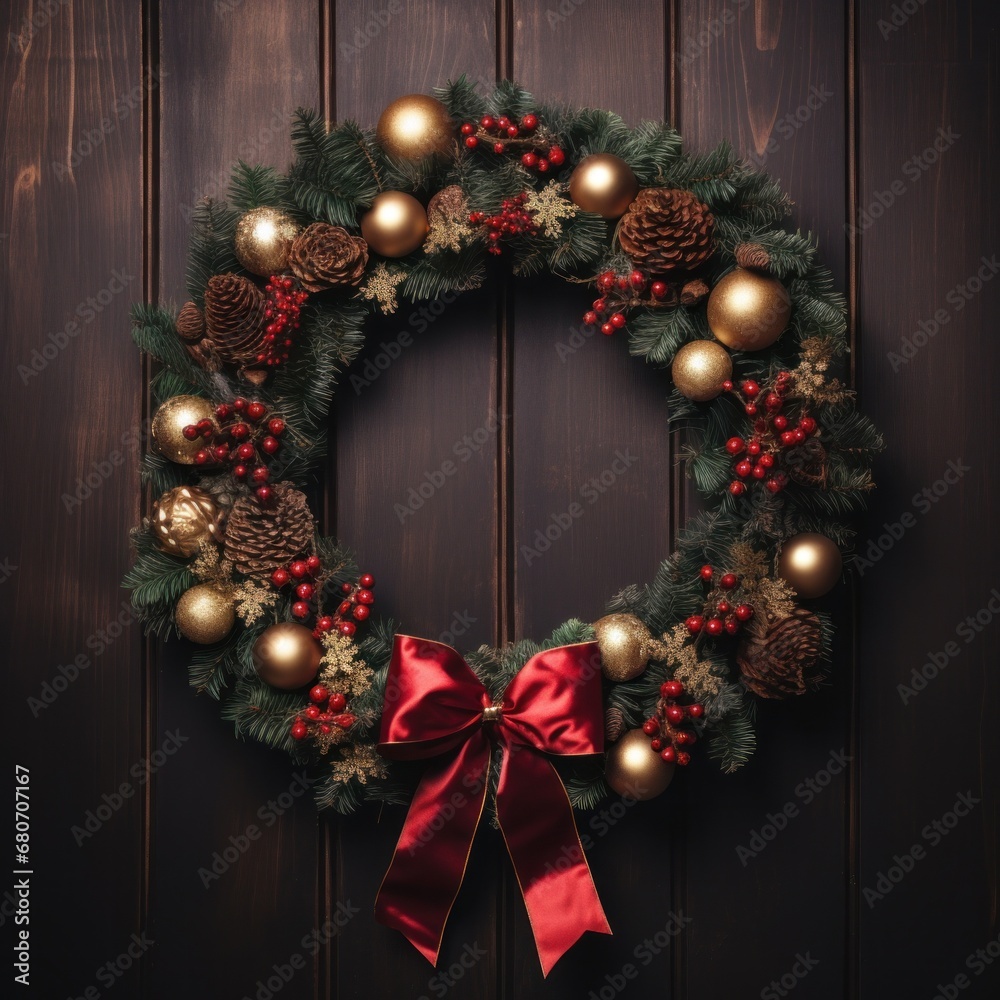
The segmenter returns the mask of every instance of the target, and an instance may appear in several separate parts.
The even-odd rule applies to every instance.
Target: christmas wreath
[[[318,806],[347,813],[365,799],[405,803],[412,796],[411,770],[390,761],[451,754],[474,756],[518,869],[531,866],[508,832],[519,810],[503,800],[505,781],[546,782],[508,753],[521,737],[541,753],[577,756],[559,769],[573,807],[592,807],[610,790],[642,799],[661,793],[703,743],[725,771],[735,771],[754,751],[753,699],[802,695],[822,682],[829,660],[831,621],[811,603],[837,585],[852,535],[848,521],[873,485],[869,464],[882,439],[833,372],[846,347],[845,307],[809,236],[782,228],[791,206],[777,183],[737,159],[727,144],[700,156],[684,153],[679,135],[665,123],[629,126],[611,111],[538,106],[530,94],[506,81],[485,97],[463,78],[430,96],[410,95],[390,104],[372,131],[348,121],[330,127],[312,111],[297,111],[291,133],[296,157],[287,174],[240,162],[233,173],[229,203],[205,202],[193,220],[186,302],[179,311],[144,304],[134,310],[134,339],[154,359],[152,449],[144,460],[144,479],[159,498],[133,538],[137,559],[126,580],[139,617],[161,638],[174,631],[200,645],[189,664],[191,685],[221,702],[238,735],[281,748],[312,769]],[[612,595],[599,622],[567,621],[545,640],[458,653],[371,618],[375,582],[334,539],[320,536],[305,491],[324,451],[325,421],[338,378],[360,350],[368,314],[476,288],[491,274],[491,257],[507,258],[515,276],[546,270],[591,291],[583,320],[609,336],[626,335],[631,353],[670,371],[669,420],[686,431],[685,467],[706,500],[652,580]],[[578,717],[580,731],[571,739],[538,732],[546,721],[518,719],[518,691],[531,687],[552,721]],[[441,719],[443,690],[465,705],[460,719]],[[425,940],[413,942],[432,959],[441,940],[431,917]],[[434,807],[423,784],[410,810]],[[487,744],[468,750],[480,728],[492,734]]]

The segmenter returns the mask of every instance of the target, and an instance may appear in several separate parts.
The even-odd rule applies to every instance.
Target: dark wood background
[[[378,0],[160,0],[11,0],[3,9],[3,401],[6,435],[0,597],[7,675],[8,762],[31,767],[33,997],[266,997],[274,966],[289,968],[280,998],[610,996],[615,988],[678,1000],[785,996],[801,955],[796,998],[879,998],[996,997],[1000,964],[976,965],[975,952],[997,942],[1000,625],[986,609],[968,643],[956,629],[997,594],[997,377],[1000,282],[974,280],[998,250],[996,101],[1000,98],[997,7],[986,0],[864,0],[785,3],[775,0]],[[293,783],[285,758],[235,742],[213,703],[189,693],[181,649],[150,650],[122,610],[127,530],[144,508],[137,491],[138,437],[147,415],[142,365],[127,336],[131,299],[181,300],[190,206],[220,189],[236,157],[287,165],[287,113],[301,103],[371,123],[393,96],[430,88],[462,72],[485,81],[511,74],[545,98],[617,109],[630,119],[670,117],[696,150],[725,138],[781,178],[850,303],[853,377],[863,407],[885,431],[891,448],[877,465],[880,487],[858,534],[862,550],[895,523],[909,524],[844,598],[834,684],[817,697],[760,711],[761,752],[734,778],[700,758],[663,798],[619,815],[606,837],[582,819],[595,842],[589,857],[616,936],[587,938],[542,982],[517,887],[496,836],[481,834],[446,940],[441,969],[468,958],[453,986],[371,917],[372,901],[403,819],[401,810],[370,811],[345,824],[318,818],[306,796],[268,826],[258,812]],[[664,420],[665,375],[628,358],[624,339],[591,338],[563,362],[557,354],[585,305],[573,289],[533,284],[488,289],[448,306],[383,375],[359,394],[346,387],[336,408],[324,517],[379,578],[380,605],[417,633],[437,635],[471,618],[460,647],[543,633],[570,614],[593,618],[620,584],[649,578],[691,503]],[[545,556],[528,565],[518,550],[623,449],[639,459]],[[498,412],[506,417],[481,451],[417,515],[400,525],[392,505]],[[951,640],[959,652],[922,693],[904,703],[896,687]],[[197,873],[254,823],[263,834],[207,889]],[[798,814],[746,865],[736,851],[790,802]],[[136,790],[78,847],[72,831],[124,783]],[[916,844],[925,853],[882,900],[867,894]],[[134,777],[172,732],[186,740],[146,784]],[[851,760],[810,803],[801,788],[841,752]],[[406,310],[371,330],[368,355],[412,324]],[[359,910],[322,948],[303,941],[335,914]],[[889,356],[932,320],[940,327],[904,365]],[[667,927],[672,912],[690,920],[655,957],[642,943]],[[945,836],[933,834],[961,793],[979,801]],[[950,461],[968,471],[936,495]],[[57,698],[42,709],[30,702],[58,679]],[[941,128],[949,148],[924,158]],[[142,959],[120,958],[145,933]],[[88,474],[96,486],[67,505]],[[59,335],[76,314],[76,336]]]

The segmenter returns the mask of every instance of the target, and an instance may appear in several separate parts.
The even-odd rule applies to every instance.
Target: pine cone
[[[827,485],[828,467],[828,452],[820,441],[815,438],[809,438],[801,444],[785,452],[782,464],[791,479],[801,485],[825,489]]]
[[[676,269],[693,269],[705,261],[713,252],[714,219],[708,207],[688,191],[668,188],[647,188],[640,191],[621,220],[619,231],[620,244],[636,266],[654,274],[664,274]]]
[[[818,685],[820,677],[819,664],[821,649],[821,631],[819,618],[813,613],[797,607],[789,616],[776,622],[767,628],[761,638],[744,638],[737,651],[736,659],[748,688],[760,697],[778,699],[802,694]]]
[[[609,706],[605,712],[605,738],[607,743],[613,743],[617,741],[625,731],[626,727],[626,723],[624,714],[622,710],[616,706]]]
[[[213,276],[209,281],[204,295],[206,335],[221,361],[241,365],[255,361],[264,343],[265,333],[265,295],[250,279],[230,273]]]
[[[681,289],[680,296],[680,301],[682,305],[689,306],[695,305],[708,296],[710,290],[707,284],[703,281],[699,279],[695,279],[684,284]]]
[[[316,292],[335,286],[355,286],[360,282],[368,261],[368,244],[359,236],[354,236],[341,227],[322,222],[315,222],[297,236],[292,244],[288,259],[290,268],[307,291]]]
[[[265,576],[278,567],[285,565],[311,548],[315,526],[305,495],[286,482],[273,485],[273,498],[264,506],[254,498],[244,497],[236,501],[230,512],[225,532],[224,554],[226,559],[231,560],[238,571],[248,576]]]
[[[205,335],[205,323],[202,311],[194,302],[188,301],[181,309],[176,322],[176,328],[179,336],[186,341],[198,341]]]
[[[734,255],[737,263],[740,267],[765,271],[769,270],[771,261],[768,251],[759,243],[741,243],[735,249]]]

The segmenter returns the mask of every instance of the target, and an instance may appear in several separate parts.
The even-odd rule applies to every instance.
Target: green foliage
[[[230,201],[243,212],[260,207],[277,206],[286,199],[286,182],[273,167],[261,165],[249,165],[240,159],[234,169],[230,183]]]
[[[156,547],[153,534],[147,527],[133,530],[131,538],[136,557],[132,567],[124,578],[123,586],[132,591],[131,601],[138,619],[144,623],[147,633],[152,632],[165,639],[173,627],[173,607],[183,592],[193,586],[196,581],[186,561],[162,552]]]
[[[242,271],[234,253],[234,237],[239,214],[228,207],[225,202],[220,202],[209,199],[198,204],[193,213],[186,277],[188,296],[200,307],[204,307],[204,292],[210,278],[219,274]]]

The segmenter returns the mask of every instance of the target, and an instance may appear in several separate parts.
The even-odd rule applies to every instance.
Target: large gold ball
[[[243,267],[254,274],[267,277],[282,272],[287,267],[290,248],[301,227],[286,213],[273,207],[258,207],[243,214],[237,223],[235,241],[235,253]]]
[[[420,247],[425,240],[429,227],[426,211],[419,201],[411,195],[397,191],[387,191],[376,196],[371,207],[361,218],[362,236],[372,250],[385,257],[403,257]]]
[[[675,356],[671,368],[672,378],[679,392],[688,399],[700,402],[711,400],[723,392],[723,382],[731,377],[733,369],[731,358],[727,350],[718,343],[711,340],[698,340],[683,345]]]
[[[434,98],[419,94],[410,94],[397,99],[387,106],[379,118],[376,129],[376,138],[385,151],[394,158],[415,161],[432,155],[449,153],[453,145],[454,125],[445,105]]]
[[[641,621],[631,614],[617,613],[603,617],[593,624],[601,656],[603,673],[610,681],[621,682],[634,678],[646,668],[648,661],[648,645],[651,635]]]
[[[675,764],[663,760],[658,752],[652,749],[649,737],[640,729],[632,729],[608,750],[605,768],[605,777],[611,788],[620,795],[641,801],[651,799],[662,793],[669,785],[674,775]]]
[[[253,661],[260,677],[270,685],[283,689],[295,689],[308,684],[318,673],[323,652],[322,647],[313,637],[311,630],[292,621],[270,625],[256,641],[253,648]]]
[[[628,164],[619,157],[606,153],[588,155],[578,164],[571,175],[569,191],[571,200],[582,209],[598,214],[605,218],[617,218],[623,215],[639,191],[638,181]]]
[[[194,464],[196,453],[206,447],[206,441],[199,437],[192,441],[185,438],[183,434],[184,427],[197,424],[201,420],[210,420],[215,426],[214,407],[210,401],[194,395],[179,395],[170,398],[160,405],[154,414],[151,426],[151,434],[156,450],[172,461],[182,464]]]
[[[809,532],[796,535],[784,542],[777,566],[777,574],[804,599],[819,598],[832,590],[839,580],[842,572],[842,557],[839,547],[829,538],[821,534]]]
[[[222,515],[210,494],[199,488],[191,486],[180,486],[167,491],[153,505],[151,525],[158,546],[161,550],[180,557],[187,558],[196,553],[204,542],[211,540],[220,540]]]
[[[736,268],[719,281],[710,294],[707,306],[708,324],[716,338],[731,349],[745,351],[763,350],[773,344],[788,326],[791,310],[791,301],[788,291],[779,280],[742,268]]]
[[[183,593],[177,603],[175,610],[175,621],[182,635],[191,641],[202,644],[210,644],[220,641],[228,635],[235,622],[235,613],[231,598],[212,584],[198,584]]]

